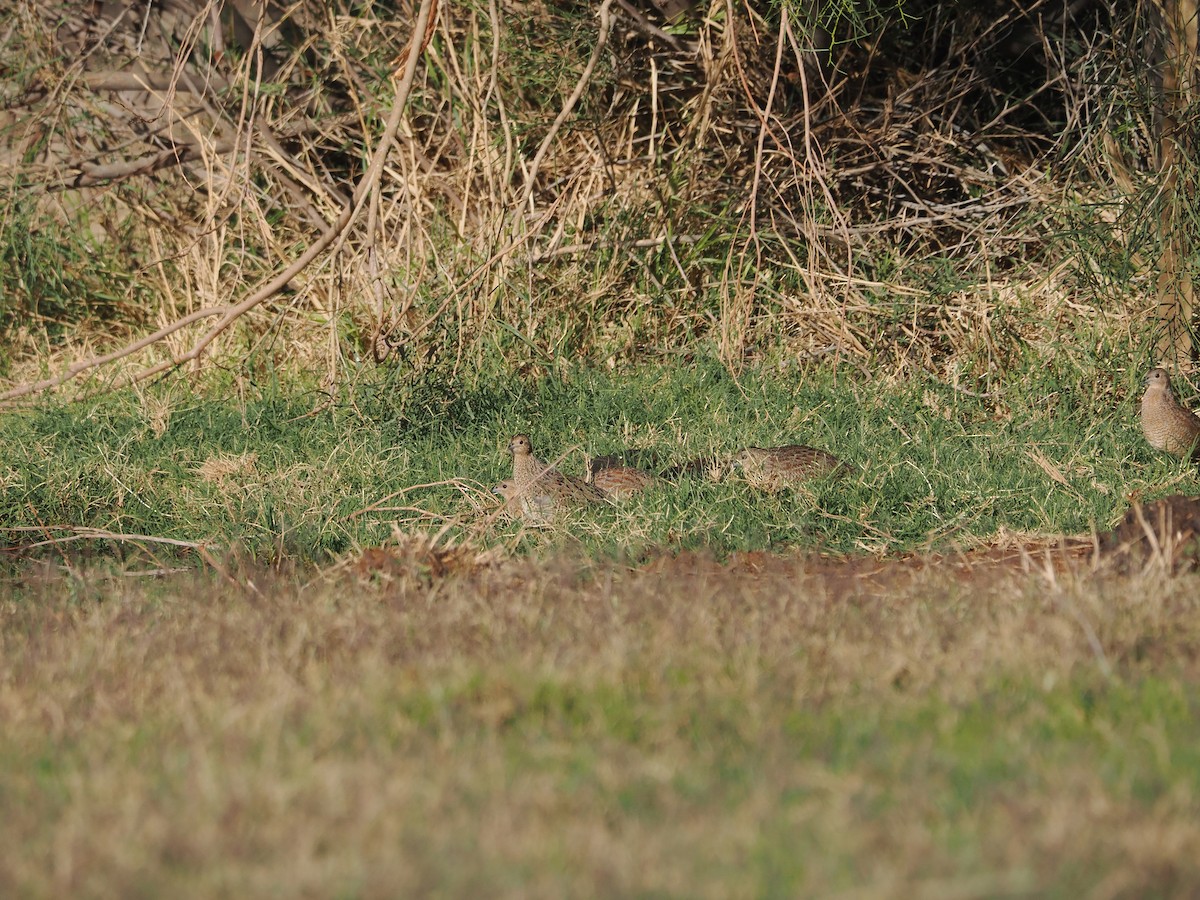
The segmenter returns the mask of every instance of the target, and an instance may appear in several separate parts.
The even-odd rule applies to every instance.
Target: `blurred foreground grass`
[[[298,574],[242,571],[242,586],[199,573],[154,581],[80,563],[68,579],[33,564],[0,591],[0,891],[5,896],[871,896],[1186,897],[1200,892],[1200,710],[1197,705],[1200,578],[1154,572],[1126,577],[1059,568],[1055,579],[982,566],[969,577],[949,567],[830,574],[798,557],[716,566],[700,556],[637,569],[610,562],[512,560],[464,567],[440,579],[402,554],[374,573],[342,567],[306,583]]]
[[[1195,490],[1194,474],[1144,446],[1134,416],[1139,372],[1121,369],[1098,381],[1034,363],[983,397],[929,379],[869,380],[847,369],[800,370],[764,365],[736,377],[704,359],[683,365],[523,379],[418,380],[387,372],[334,398],[288,386],[162,384],[151,390],[9,413],[0,419],[6,559],[0,601],[0,896],[578,896],[1191,896],[1199,889],[1197,575],[1092,573],[1083,562],[963,566],[859,556],[838,562],[808,554],[1004,543],[1009,532],[1077,533],[1109,526],[1132,494]],[[529,431],[547,456],[578,473],[584,456],[633,447],[665,465],[750,444],[811,442],[855,463],[858,476],[767,497],[736,481],[683,480],[623,506],[598,508],[546,533],[487,517],[488,486],[509,471],[504,446],[513,431]]]

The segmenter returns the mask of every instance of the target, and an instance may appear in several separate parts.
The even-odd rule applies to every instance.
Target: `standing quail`
[[[516,490],[527,494],[531,492],[548,497],[555,508],[579,506],[605,499],[604,494],[590,484],[562,473],[533,455],[531,443],[527,435],[519,434],[510,439],[509,450],[513,457],[513,483]]]
[[[1146,389],[1142,397],[1140,415],[1143,432],[1151,446],[1177,456],[1187,456],[1196,461],[1200,457],[1196,442],[1200,436],[1200,421],[1195,414],[1180,404],[1174,394],[1168,373],[1163,368],[1155,368],[1149,372],[1146,378]]]
[[[774,491],[825,475],[848,471],[850,467],[837,457],[825,451],[802,445],[789,445],[770,448],[748,447],[738,452],[731,461],[731,467],[740,469],[745,480],[755,486]]]

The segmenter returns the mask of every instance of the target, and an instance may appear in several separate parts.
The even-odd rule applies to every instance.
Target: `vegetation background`
[[[99,379],[89,387],[155,376],[172,365],[215,363],[247,377],[300,368],[329,392],[360,382],[380,356],[413,374],[557,373],[581,361],[602,367],[712,353],[734,372],[759,359],[848,367],[884,379],[925,375],[984,395],[1032,353],[1046,361],[1104,354],[1106,386],[1129,388],[1169,322],[1141,315],[1153,309],[1171,241],[1190,230],[1191,167],[1188,83],[1165,84],[1190,64],[1187,8],[1118,3],[806,5],[669,4],[452,5],[433,9],[409,87],[398,57],[412,36],[418,8],[384,4],[207,4],[182,0],[137,11],[100,2],[66,15],[50,4],[20,3],[5,33],[4,367],[13,384],[63,370]],[[133,346],[138,351],[73,372],[100,352]],[[1175,269],[1176,294],[1188,280],[1186,254]]]
[[[948,534],[1106,529],[1122,514],[1125,494],[1162,491],[1166,465],[1141,480],[1149,455],[1131,428],[1131,399],[1150,364],[1190,360],[1193,163],[1189,109],[1195,21],[1182,6],[1104,3],[827,5],[568,4],[521,7],[179,2],[137,11],[99,2],[66,15],[53,4],[21,3],[3,36],[5,205],[0,315],[13,424],[9,527],[65,525],[322,557],[380,541],[391,523],[355,514],[394,492],[429,484],[405,504],[421,520],[471,517],[502,470],[506,436],[527,429],[547,454],[649,450],[664,464],[760,443],[811,442],[875,466],[863,482],[891,506],[852,496],[828,518],[821,502],[767,543],[824,543],[835,549],[905,549]],[[763,547],[768,524],[674,528],[659,515],[641,543]],[[228,467],[259,483],[266,464],[295,490],[227,500]],[[122,477],[109,470],[114,448],[93,442],[95,419],[120,432]],[[57,396],[98,398],[65,417],[37,397],[60,388]],[[145,495],[144,516],[124,506],[129,493]],[[59,471],[39,478],[48,455]]]
[[[402,893],[936,896],[1192,896],[1200,892],[1195,635],[1197,584],[1162,522],[1150,557],[1117,570],[1080,550],[1117,523],[1131,500],[1197,489],[1194,469],[1146,448],[1135,423],[1141,376],[1165,362],[1189,400],[1194,327],[1197,17],[1193,0],[843,3],[656,0],[337,3],[175,0],[143,5],[18,0],[0,30],[0,530],[5,544],[0,606],[0,807],[0,893],[29,896]],[[627,450],[658,468],[755,444],[813,443],[853,462],[856,477],[766,497],[737,482],[689,479],[543,532],[497,517],[488,487],[508,471],[503,447],[516,430],[578,472],[585,456]]]

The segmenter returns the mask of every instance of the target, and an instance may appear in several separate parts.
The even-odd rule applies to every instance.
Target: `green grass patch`
[[[1196,488],[1195,475],[1147,448],[1138,431],[1131,384],[1097,395],[1089,386],[1033,364],[990,397],[975,396],[926,377],[881,385],[842,370],[751,369],[735,377],[715,362],[702,360],[686,365],[613,371],[584,368],[561,375],[517,380],[498,372],[465,379],[416,381],[388,373],[330,405],[321,394],[273,384],[255,391],[210,388],[196,394],[175,383],[74,404],[55,403],[8,414],[0,422],[0,451],[5,465],[0,524],[9,529],[75,526],[238,548],[254,558],[320,560],[387,540],[394,527],[476,538],[489,486],[510,473],[506,442],[514,432],[530,432],[539,453],[569,472],[583,473],[586,456],[635,449],[658,468],[751,445],[806,443],[833,452],[853,464],[856,473],[770,496],[734,479],[683,478],[617,507],[600,506],[582,512],[562,528],[524,536],[523,547],[582,546],[588,553],[634,556],[655,548],[711,549],[718,554],[750,549],[804,547],[835,551],[901,551],[931,543],[984,538],[1000,531],[1074,533],[1107,528],[1123,510],[1126,496]],[[514,538],[520,526],[498,523],[481,538],[486,542]]]

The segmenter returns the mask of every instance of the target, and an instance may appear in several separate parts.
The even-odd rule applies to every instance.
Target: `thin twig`
[[[344,209],[335,222],[297,258],[281,272],[242,301],[223,308],[200,310],[114,352],[75,363],[59,375],[18,386],[0,394],[0,404],[62,385],[80,374],[130,356],[197,321],[217,315],[221,318],[187,352],[143,369],[128,378],[130,384],[146,380],[162,372],[198,359],[212,342],[234,322],[285,287],[317,257],[347,232],[382,175],[387,156],[403,116],[420,54],[406,52],[403,76],[396,90],[389,117],[367,170],[356,187],[352,205]],[[426,43],[432,12],[438,0],[422,0],[415,31],[406,50],[420,41]]]
[[[614,0],[604,0],[599,9],[600,26],[596,44],[591,55],[572,92],[544,138],[527,172],[524,189],[515,210],[520,211],[530,199],[539,168],[551,144],[585,90],[609,37],[612,22],[611,7]]]

